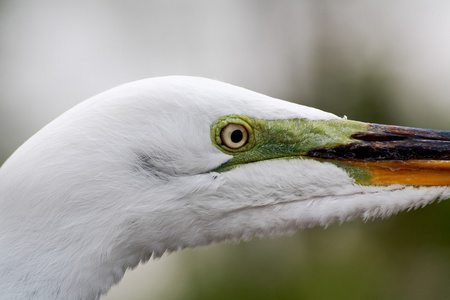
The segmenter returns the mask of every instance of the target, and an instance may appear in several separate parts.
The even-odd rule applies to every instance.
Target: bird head
[[[142,80],[117,87],[87,100],[59,117],[26,142],[0,169],[0,265],[5,271],[3,281],[10,290],[23,275],[21,268],[27,269],[26,277],[31,279],[23,295],[30,295],[38,290],[36,278],[44,277],[44,282],[60,282],[48,295],[56,295],[56,291],[65,291],[71,295],[100,295],[122,277],[125,270],[153,256],[157,257],[166,252],[228,240],[248,239],[257,236],[289,233],[301,228],[347,221],[357,217],[367,218],[385,217],[402,210],[450,197],[450,132],[380,125],[352,121],[312,108],[283,101],[217,81],[201,78],[175,76]]]

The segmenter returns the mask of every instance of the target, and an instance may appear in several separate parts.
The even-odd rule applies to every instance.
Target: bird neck
[[[68,244],[57,243],[63,247],[58,247],[50,241],[48,245],[43,242],[16,239],[2,238],[0,253],[0,295],[0,299],[55,299],[63,297],[67,299],[96,299],[109,290],[111,286],[119,281],[127,268],[136,266],[142,260],[150,258],[150,252],[138,251],[132,246],[128,249],[123,249],[119,252],[115,247],[101,249],[99,242],[93,240],[86,242],[85,238],[82,243],[72,242]],[[44,237],[42,241],[49,240]]]
[[[205,244],[201,235],[196,235],[188,231],[199,232],[198,228],[191,225],[193,221],[188,218],[189,214],[183,214],[184,201],[179,201],[180,197],[193,194],[191,189],[179,191],[175,197],[162,198],[162,191],[169,189],[174,192],[178,187],[185,189],[186,185],[179,181],[172,186],[161,185],[159,189],[147,183],[142,189],[134,187],[131,194],[125,187],[117,185],[117,189],[105,189],[99,194],[87,194],[81,193],[63,198],[64,194],[57,194],[62,188],[45,184],[45,191],[35,189],[33,202],[19,201],[30,193],[31,182],[8,184],[0,171],[0,200],[6,209],[0,211],[0,299],[54,299],[58,298],[73,299],[96,299],[106,292],[123,277],[125,271],[153,257],[158,257],[167,251],[171,252],[182,248]],[[86,181],[81,184],[85,190],[96,190],[89,185],[99,184]],[[53,195],[51,199],[40,197],[40,192],[44,195]],[[13,197],[7,192],[13,189],[15,192]]]

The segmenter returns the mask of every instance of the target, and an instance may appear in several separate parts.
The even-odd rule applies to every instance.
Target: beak
[[[368,124],[368,130],[354,133],[350,136],[352,142],[328,148],[319,148],[308,150],[306,156],[325,160],[363,169],[369,174],[369,178],[365,184],[385,185],[390,184],[417,185],[450,185],[450,131],[432,130],[374,124]]]

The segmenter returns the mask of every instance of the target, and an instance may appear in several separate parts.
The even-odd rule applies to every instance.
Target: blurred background
[[[333,1],[303,0],[216,0],[168,1],[144,0],[50,1],[0,0],[0,164],[31,135],[67,109],[87,98],[122,83],[148,77],[179,74],[214,78],[279,98],[312,106],[362,121],[450,130],[450,2],[435,0],[424,1],[350,0]],[[396,215],[387,220],[359,221],[301,231],[290,237],[258,240],[239,244],[225,244],[175,253],[129,271],[124,278],[104,299],[432,299],[450,299],[450,204],[445,201],[419,210]]]

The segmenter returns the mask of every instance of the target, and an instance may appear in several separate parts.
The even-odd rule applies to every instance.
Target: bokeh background
[[[88,97],[122,83],[148,77],[178,74],[215,78],[279,98],[312,106],[363,121],[450,130],[450,2],[435,0],[422,1],[352,0],[329,1],[323,0],[170,0],[100,0],[94,1],[0,0],[0,163],[37,130],[66,110]],[[256,240],[239,244],[226,244],[175,253],[132,270],[104,299],[429,299],[450,299],[450,204],[445,201],[419,210],[396,215],[387,220],[359,221],[301,231],[290,237]]]

